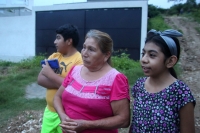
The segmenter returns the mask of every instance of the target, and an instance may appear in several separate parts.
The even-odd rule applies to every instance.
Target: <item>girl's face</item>
[[[101,52],[100,48],[95,39],[91,38],[87,38],[84,43],[83,46],[83,48],[81,52],[82,57],[84,65],[85,66],[89,68],[93,68],[93,69],[97,68],[106,62],[109,56],[108,56],[105,54]]]
[[[152,42],[148,42],[147,44],[146,42],[144,49],[143,47],[142,58],[140,61],[143,71],[146,76],[153,76],[153,77],[157,76],[161,74],[167,70],[169,69],[165,66],[165,57],[163,53],[160,48],[161,47],[159,47],[153,43]]]

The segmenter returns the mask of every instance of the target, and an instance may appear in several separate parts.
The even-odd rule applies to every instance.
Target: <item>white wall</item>
[[[141,51],[144,46],[145,36],[146,38],[147,20],[147,10],[148,12],[147,0],[142,0],[144,1],[125,1],[95,2],[75,3],[58,5],[46,6],[41,6],[33,7],[33,10],[32,15],[28,16],[22,16],[4,17],[0,17],[0,40],[1,38],[0,45],[0,59],[3,60],[11,61],[16,62],[20,61],[22,59],[35,56],[35,12],[38,11],[60,10],[78,9],[82,9],[103,8],[117,8],[142,7],[142,18],[141,39]]]
[[[21,8],[19,7],[24,8],[26,8],[31,10],[32,9],[33,1],[35,0],[25,0],[27,1],[23,0],[0,0],[0,8]]]
[[[35,30],[33,25],[35,20],[34,20],[33,16],[15,16],[11,17],[0,17],[0,40],[1,38],[0,45],[0,59],[10,61],[16,62],[22,60],[20,59],[29,58],[27,57],[35,56],[35,49],[34,30]]]
[[[39,6],[33,7],[33,15],[35,15],[35,12],[40,11],[60,10],[64,10],[79,9],[87,9],[104,8],[123,8],[142,7],[142,16],[141,33],[141,41],[140,54],[142,51],[143,46],[144,48],[144,44],[147,32],[147,22],[148,4],[148,0],[135,0],[133,1],[115,1],[97,2],[90,2],[80,3],[64,4],[60,5],[44,6]],[[134,17],[133,15],[132,17]]]

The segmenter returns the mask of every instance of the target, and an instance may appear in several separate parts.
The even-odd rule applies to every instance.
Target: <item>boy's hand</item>
[[[42,69],[41,72],[44,76],[48,78],[49,76],[50,75],[55,72],[53,71],[54,70],[50,67],[48,62],[46,58],[45,60],[45,64],[42,65]]]

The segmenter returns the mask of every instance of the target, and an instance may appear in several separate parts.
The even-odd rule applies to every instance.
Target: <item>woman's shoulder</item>
[[[78,65],[74,65],[73,68],[73,72],[77,72],[81,70],[83,66],[82,64]]]

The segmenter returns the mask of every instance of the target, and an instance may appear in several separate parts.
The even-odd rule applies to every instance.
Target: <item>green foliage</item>
[[[192,15],[195,20],[196,21],[200,23],[200,7],[197,9],[193,9]]]
[[[161,31],[171,28],[164,22],[164,18],[160,15],[157,16],[153,18],[150,18],[148,21],[148,31],[152,29],[158,30]]]
[[[195,28],[198,33],[200,34],[200,28],[198,27]]]
[[[160,13],[158,9],[158,8],[153,5],[149,4],[151,5],[148,5],[148,17],[151,18],[159,15]]]
[[[20,63],[15,63],[4,61],[0,61],[0,81],[4,79],[4,80],[8,78],[15,78],[19,76],[22,76],[24,72],[29,71],[32,69],[33,69],[33,70],[37,68],[38,69],[40,69],[41,68],[40,61],[44,59],[46,57],[42,56],[35,56],[35,57],[27,59],[25,59],[19,62]]]
[[[162,14],[166,14],[168,10],[169,9],[157,8],[160,13]]]
[[[183,10],[185,9],[183,7],[185,6],[182,4],[178,4],[173,6],[168,10],[167,14],[170,15],[179,15],[182,9]]]
[[[43,56],[35,56],[35,57],[22,60],[17,66],[19,69],[29,69],[40,66],[40,61],[45,59],[45,57]]]
[[[0,60],[0,67],[5,67],[12,66],[13,64],[17,64],[12,62]]]
[[[177,4],[173,6],[168,10],[167,15],[182,15],[183,13],[186,14],[194,15],[195,14],[197,15],[196,18],[200,18],[198,17],[199,15],[199,13],[195,11],[199,9],[200,5],[200,4],[198,4],[194,1],[196,0],[187,0],[187,2],[183,4]]]
[[[10,118],[20,113],[25,110],[33,110],[44,109],[45,105],[46,104],[45,99],[39,100],[41,99],[35,99],[27,100],[25,97],[25,89],[27,85],[37,80],[37,76],[40,70],[41,70],[40,61],[45,58],[42,57],[42,56],[38,56],[31,59],[27,59],[22,61],[18,63],[7,62],[5,61],[0,61],[0,117],[0,125],[7,121]],[[15,106],[19,107],[21,108],[15,108],[17,107]]]
[[[129,55],[125,53],[121,53],[120,55],[113,56],[112,59],[113,67],[117,69],[119,71],[125,74],[127,77],[129,81],[129,85],[131,85],[132,86],[139,77],[144,76],[141,68],[140,63],[139,61],[135,61],[129,58]]]

